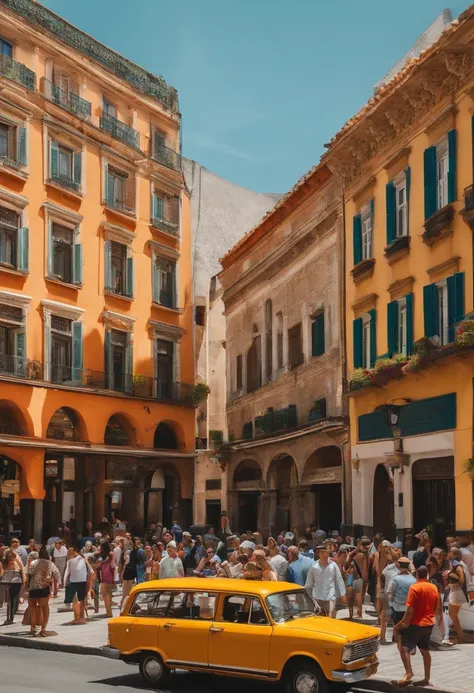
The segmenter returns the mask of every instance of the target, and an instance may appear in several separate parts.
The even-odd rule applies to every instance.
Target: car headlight
[[[342,662],[345,663],[349,663],[351,659],[353,644],[348,644],[343,648],[342,657]]]

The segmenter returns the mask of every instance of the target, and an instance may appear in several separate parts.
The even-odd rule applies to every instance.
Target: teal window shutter
[[[105,335],[105,341],[104,358],[106,377],[106,386],[109,390],[113,389],[113,358],[112,353],[111,332],[108,330],[106,330]]]
[[[362,231],[361,216],[362,215],[358,214],[353,217],[353,253],[354,265],[357,265],[362,259]]]
[[[82,377],[83,363],[83,323],[80,321],[72,321],[72,379],[74,382],[81,383],[83,379]]]
[[[393,301],[387,304],[387,330],[388,352],[390,357],[399,352],[398,328],[399,306],[397,301]]]
[[[456,129],[453,129],[448,132],[448,203],[454,202],[457,198],[457,177],[456,175],[457,171],[457,136]]]
[[[375,366],[377,350],[376,345],[376,311],[377,310],[373,309],[368,312],[370,317],[370,367],[372,368]]]
[[[448,336],[449,342],[454,342],[455,336],[455,325],[463,319],[464,315],[464,291],[465,277],[464,272],[459,272],[452,275],[447,278],[448,306]]]
[[[15,366],[14,370],[16,375],[22,376],[26,376],[26,333],[23,327],[23,329],[14,332],[14,346]]]
[[[133,378],[133,337],[132,333],[128,333],[127,338],[127,344],[125,354],[125,392],[132,392]]]
[[[437,169],[436,146],[428,147],[424,152],[424,202],[425,220],[431,217],[437,210]]]
[[[126,295],[133,298],[134,280],[134,261],[133,257],[128,257],[126,263]]]
[[[154,217],[152,218],[159,220],[163,220],[164,218],[164,199],[160,197],[155,194],[154,197]]]
[[[109,206],[114,207],[115,205],[115,177],[110,173],[107,166],[107,174],[106,179],[107,183],[106,192],[106,202]]]
[[[23,272],[27,273],[29,270],[29,231],[28,227],[23,227],[18,230],[17,258],[17,269]]]
[[[104,244],[104,273],[105,275],[104,278],[106,290],[112,288],[112,283],[111,260],[111,241],[106,240]]]
[[[82,244],[75,243],[73,247],[73,284],[81,285],[83,281],[83,263]]]
[[[53,252],[54,248],[53,235],[53,223],[49,218],[48,223],[48,236],[47,259],[47,272],[49,277],[54,276],[54,261]]]
[[[438,290],[436,284],[431,284],[424,286],[423,291],[424,324],[425,337],[431,338],[432,337],[439,334],[438,298]]]
[[[324,354],[325,350],[325,325],[324,312],[315,317],[312,323],[312,356],[318,356]]]
[[[396,191],[394,183],[391,180],[386,186],[386,228],[387,246],[396,239]]]
[[[405,296],[406,306],[406,324],[407,322],[406,331],[407,355],[411,355],[413,353],[414,333],[414,325],[413,302],[413,293],[410,293]]]
[[[74,152],[73,157],[73,179],[76,184],[80,186],[82,182],[82,152]]]
[[[25,127],[17,127],[17,161],[19,165],[27,165],[27,132]]]
[[[363,322],[362,318],[358,318],[353,321],[353,356],[354,368],[361,368],[363,364]]]
[[[59,177],[59,152],[58,143],[52,140],[50,143],[50,178],[54,179]]]
[[[152,301],[155,303],[159,303],[160,291],[160,273],[157,264],[156,259],[153,255],[152,262]]]
[[[409,166],[404,170],[405,176],[406,195],[407,209],[407,233],[409,236],[410,230],[410,199],[411,177],[411,169]]]

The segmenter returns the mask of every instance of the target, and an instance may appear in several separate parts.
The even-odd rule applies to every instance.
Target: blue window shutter
[[[126,295],[133,298],[134,288],[134,261],[133,257],[128,257],[126,263]]]
[[[54,141],[50,141],[50,178],[54,179],[59,177],[59,154],[58,143]]]
[[[82,152],[74,152],[73,157],[73,178],[74,182],[80,186],[82,182]]]
[[[398,335],[398,309],[399,311],[398,301],[393,301],[387,304],[387,331],[388,353],[390,357],[399,352]]]
[[[455,338],[455,325],[464,318],[464,272],[459,272],[452,275],[447,278],[448,306],[448,336],[449,342],[453,342]]]
[[[410,199],[411,177],[411,168],[408,166],[405,170],[406,191],[407,209],[407,232],[409,236],[410,230]]]
[[[414,325],[413,302],[413,293],[410,293],[405,296],[406,306],[406,316],[407,328],[406,326],[407,355],[411,355],[413,353],[414,333]]]
[[[457,136],[456,129],[453,129],[448,132],[448,203],[454,202],[457,198]]]
[[[363,356],[362,352],[363,348],[363,322],[362,318],[358,318],[353,321],[353,354],[354,368],[361,368],[363,363]]]
[[[431,217],[437,210],[437,170],[436,147],[432,146],[424,150],[424,204],[425,220]]]
[[[17,258],[17,269],[23,272],[27,273],[29,270],[29,231],[28,227],[23,227],[18,230]]]
[[[370,367],[372,368],[375,366],[377,350],[376,337],[376,311],[377,310],[373,309],[368,312],[370,316]]]
[[[159,272],[156,261],[156,259],[153,255],[152,260],[152,301],[155,303],[159,303]]]
[[[133,376],[133,337],[132,333],[128,333],[127,338],[127,345],[125,355],[125,392],[132,392]]]
[[[104,274],[105,288],[109,290],[112,286],[111,260],[111,241],[106,240],[104,244]]]
[[[81,383],[83,379],[82,377],[83,361],[83,323],[80,321],[72,321],[72,380],[75,382]]]
[[[361,216],[362,215],[358,214],[353,217],[353,253],[354,265],[357,265],[362,259],[362,233]]]
[[[105,333],[104,356],[104,367],[106,374],[106,385],[107,389],[113,389],[113,370],[112,372],[113,364],[112,351],[111,336],[111,332],[107,329]]]
[[[76,284],[81,285],[83,281],[83,265],[82,244],[74,244],[73,249],[73,283]]]
[[[396,239],[396,191],[395,186],[391,180],[386,186],[386,230],[387,246]]]
[[[18,164],[23,165],[27,165],[27,132],[25,127],[17,127],[17,160]]]
[[[423,291],[424,324],[425,337],[431,338],[432,337],[439,334],[438,300],[438,290],[436,284],[431,284],[424,286]]]
[[[315,317],[312,323],[312,356],[318,356],[324,354],[325,350],[325,325],[324,312]]]

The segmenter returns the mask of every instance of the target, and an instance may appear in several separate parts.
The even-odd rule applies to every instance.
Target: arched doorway
[[[27,433],[25,421],[20,409],[15,403],[7,400],[0,400],[0,433],[8,435],[23,436],[27,435]]]
[[[168,423],[161,422],[156,429],[154,435],[153,448],[159,449],[178,450],[178,442],[176,434],[173,428]]]
[[[296,466],[292,457],[287,454],[281,454],[272,460],[269,470],[267,487],[272,490],[276,490],[276,508],[275,517],[270,519],[270,523],[274,532],[292,529],[291,504],[291,489],[296,486],[298,482]]]
[[[237,527],[239,533],[243,533],[249,529],[256,530],[258,525],[258,520],[259,500],[263,483],[262,478],[262,471],[260,465],[255,460],[250,459],[241,461],[234,472],[233,481],[233,487],[237,494]]]
[[[106,445],[119,446],[129,446],[134,444],[134,430],[130,423],[124,415],[120,414],[114,414],[108,420],[104,434],[104,442]]]
[[[394,487],[384,464],[379,464],[375,470],[373,490],[373,524],[374,533],[381,533],[387,539],[391,541],[395,541],[394,512]]]
[[[447,534],[455,533],[455,496],[454,457],[441,457],[416,460],[412,467],[413,485],[413,528],[417,531],[428,525],[432,526],[432,539],[436,545],[443,545]]]
[[[305,507],[305,514],[311,513],[309,517],[305,517],[306,524],[314,521],[317,527],[326,531],[339,530],[342,522],[342,457],[340,447],[333,445],[320,448],[312,453],[306,462],[302,478],[303,486],[310,485],[313,496],[312,508]]]
[[[19,501],[20,489],[20,467],[15,461],[8,457],[0,456],[0,541],[4,543],[8,542],[13,534],[21,535],[20,500]],[[13,527],[13,532],[9,529]]]
[[[181,484],[180,477],[175,467],[170,462],[161,466],[148,476],[145,481],[144,492],[145,490],[145,517],[147,526],[161,522],[169,529],[172,525],[173,521],[184,522],[181,498]]]

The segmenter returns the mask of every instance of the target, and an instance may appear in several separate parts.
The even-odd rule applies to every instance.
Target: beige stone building
[[[223,269],[219,277],[222,287],[226,321],[226,376],[228,445],[216,446],[216,458],[220,465],[226,496],[221,499],[227,506],[232,529],[239,532],[257,528],[265,535],[274,535],[283,529],[296,529],[299,534],[311,523],[330,531],[350,521],[350,474],[346,473],[347,424],[343,405],[343,360],[341,307],[342,285],[342,202],[337,180],[324,165],[318,165],[302,178],[297,184],[258,225],[238,242],[221,260]]]

